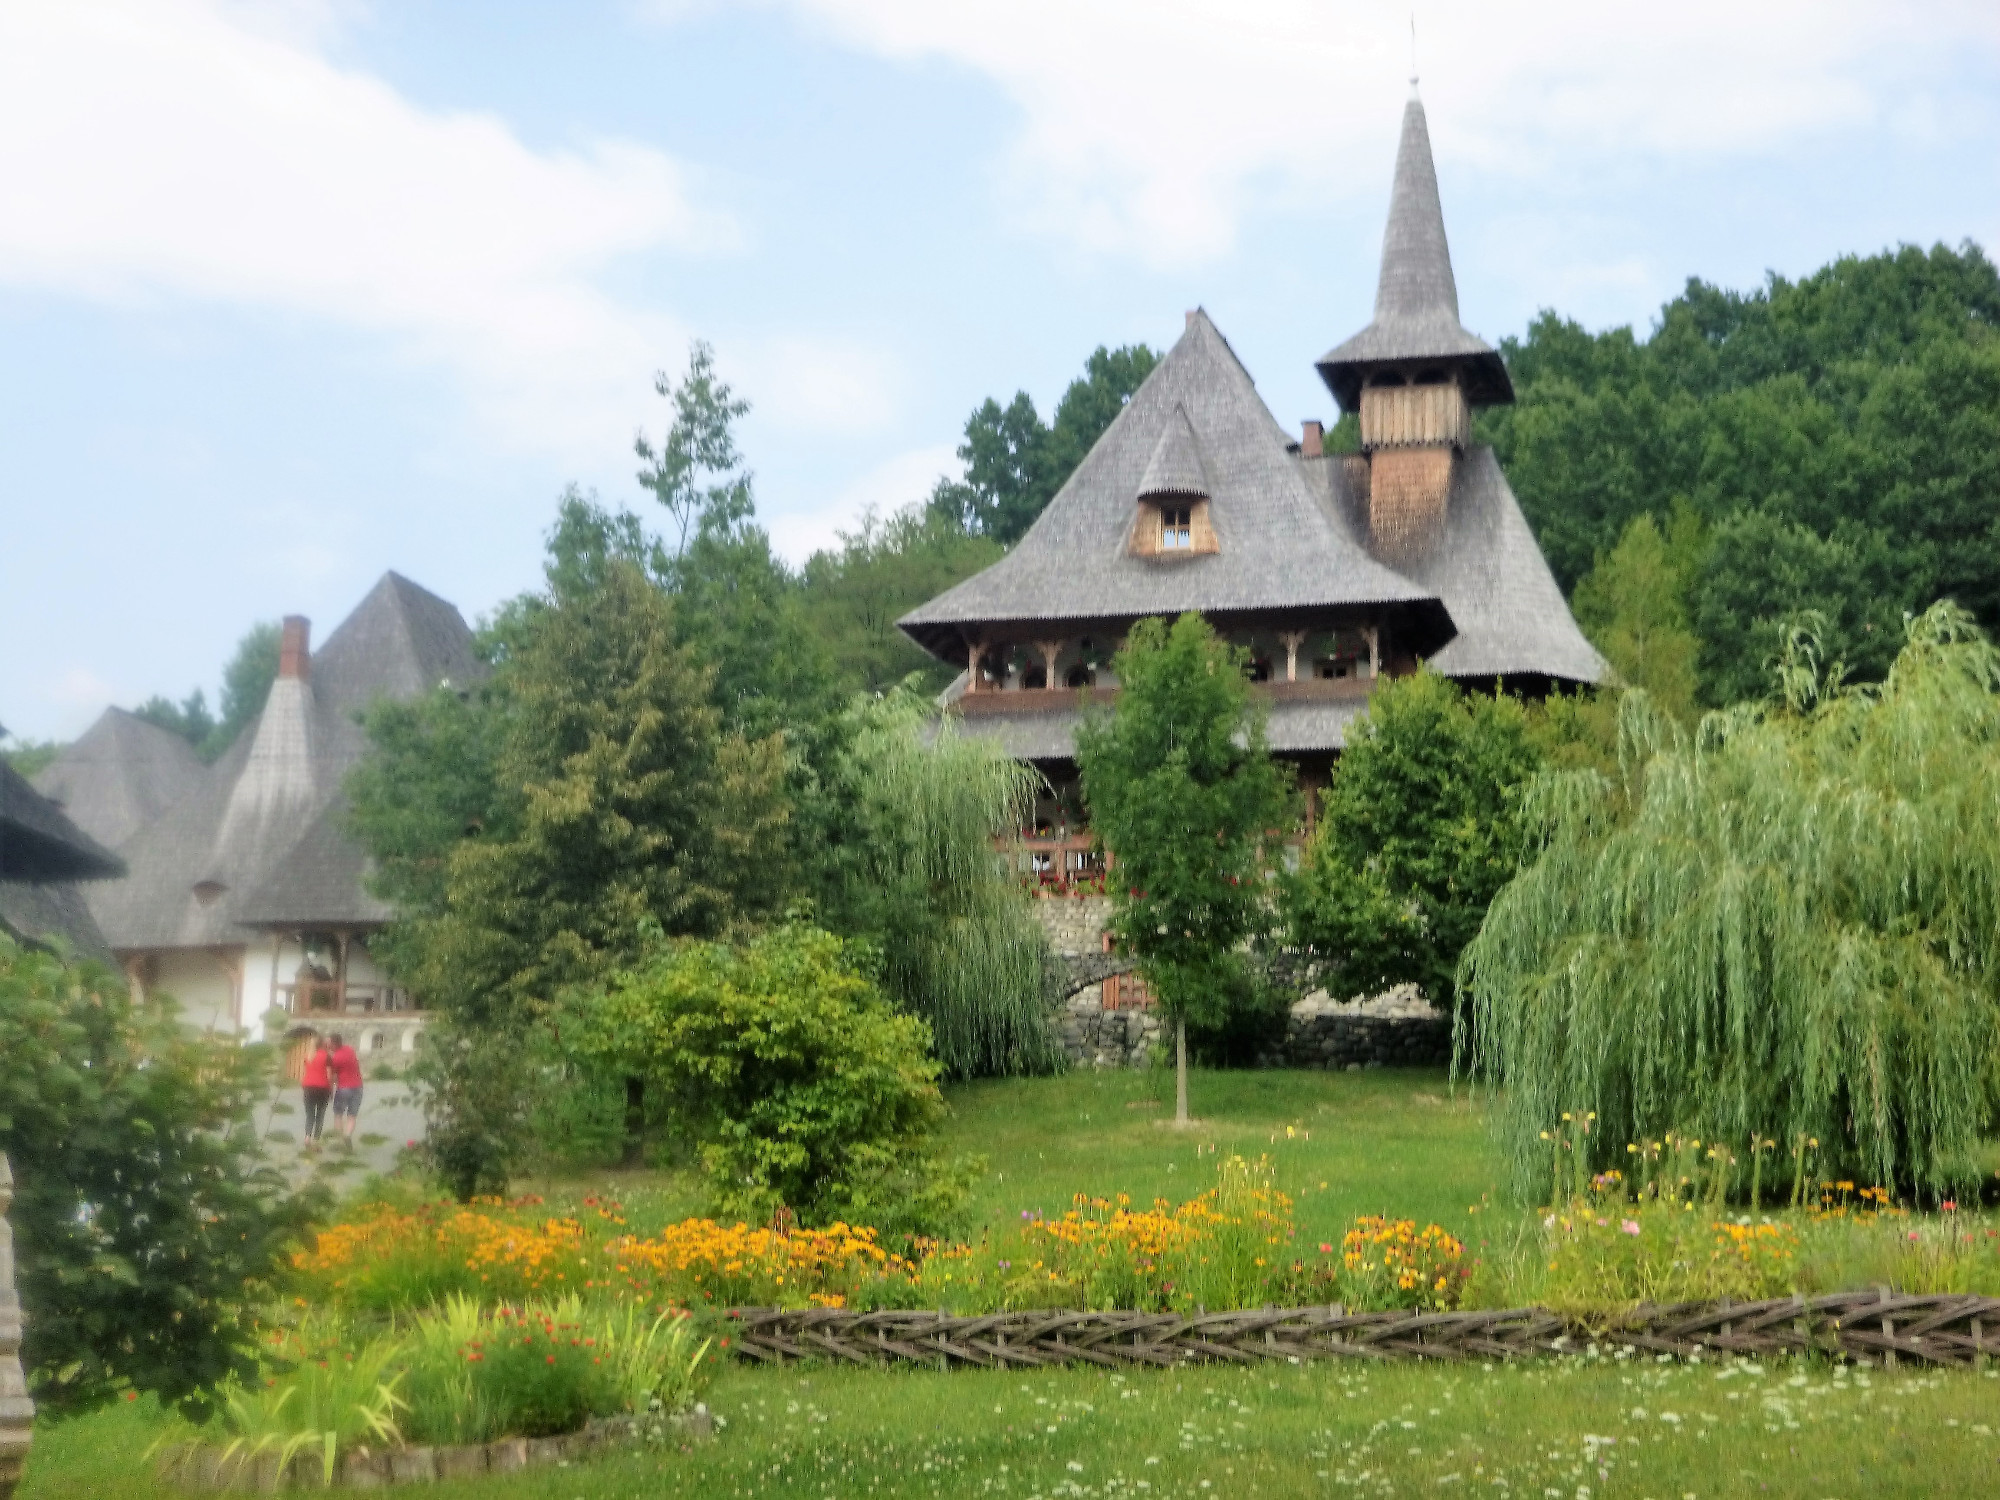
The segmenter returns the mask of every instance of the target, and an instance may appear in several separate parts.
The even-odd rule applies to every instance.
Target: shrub
[[[254,1378],[257,1344],[251,1310],[310,1206],[288,1195],[279,1174],[262,1163],[250,1116],[266,1080],[269,1051],[188,1032],[165,996],[135,1008],[124,978],[96,964],[71,962],[0,938],[0,1145],[15,1170],[19,1291],[28,1316],[22,1353],[35,1399],[52,1410],[74,1409],[110,1399],[121,1389],[149,1390],[200,1412],[207,1392],[232,1375]]]
[[[620,1071],[643,1075],[672,1101],[672,1113],[697,1143],[713,1204],[723,1214],[763,1222],[783,1208],[809,1222],[871,1222],[888,1232],[929,1233],[948,1223],[961,1204],[975,1163],[942,1161],[930,1151],[930,1136],[945,1112],[925,1023],[894,1011],[832,933],[789,923],[742,946],[686,942],[663,949],[652,962],[615,980],[597,1007],[586,1048]]]

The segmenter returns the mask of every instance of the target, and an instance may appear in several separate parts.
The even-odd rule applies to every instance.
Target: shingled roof
[[[54,803],[40,794],[5,761],[0,761],[0,880],[39,883],[108,879],[124,872],[120,859],[75,825]]]
[[[1427,661],[1432,670],[1455,678],[1536,677],[1589,685],[1605,681],[1610,669],[1579,629],[1490,446],[1474,445],[1457,456],[1441,537],[1413,557],[1399,558],[1398,569],[1443,598],[1459,633]],[[1334,516],[1365,531],[1368,499],[1350,485],[1347,465],[1335,457],[1299,461]]]
[[[1497,351],[1462,326],[1424,107],[1413,92],[1404,114],[1382,256],[1373,321],[1362,331],[1331,350],[1316,363],[1320,373],[1344,410],[1356,410],[1362,385],[1372,369],[1443,358],[1458,366],[1468,400],[1475,406],[1512,402],[1511,380]]]
[[[194,789],[204,776],[205,766],[185,739],[118,707],[108,708],[82,736],[67,746],[33,780],[35,788],[60,806],[71,820],[105,846],[116,848]]]
[[[1404,605],[1407,637],[1418,650],[1434,649],[1451,635],[1451,622],[1433,593],[1378,562],[1316,500],[1288,450],[1289,439],[1257,394],[1252,380],[1204,311],[1194,312],[1184,331],[1013,551],[998,562],[900,619],[899,627],[934,655],[963,664],[966,638],[986,628],[1053,620],[1118,620],[1195,610],[1208,614],[1348,605]],[[1217,551],[1139,557],[1129,545],[1138,500],[1148,483],[1205,484]],[[1169,433],[1184,423],[1186,438]]]
[[[384,920],[388,913],[361,888],[366,858],[349,843],[337,812],[341,780],[366,748],[355,714],[379,698],[409,698],[445,682],[470,684],[485,674],[464,621],[452,604],[389,572],[326,641],[303,677],[279,677],[259,717],[190,794],[133,837],[122,850],[132,870],[129,878],[92,892],[91,907],[110,944],[121,951],[243,943],[250,925],[357,925]],[[315,858],[327,862],[324,871],[309,868]]]

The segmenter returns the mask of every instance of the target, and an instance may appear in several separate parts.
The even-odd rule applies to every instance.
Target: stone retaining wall
[[[1387,1066],[1449,1066],[1452,1053],[1452,1024],[1449,1016],[1427,1004],[1410,985],[1379,996],[1357,1001],[1334,1002],[1321,995],[1302,1000],[1291,1008],[1284,1040],[1279,1051],[1263,1060],[1268,1066],[1357,1070]]]
[[[1043,928],[1052,950],[1062,956],[1101,953],[1111,910],[1110,898],[1102,895],[1081,895],[1039,894],[1030,902],[1037,921]]]
[[[593,1420],[579,1433],[547,1438],[514,1438],[478,1445],[353,1450],[337,1459],[331,1486],[360,1489],[484,1476],[586,1459],[602,1449],[639,1443],[677,1443],[713,1437],[715,1421],[704,1404],[690,1412],[663,1417],[632,1416]],[[322,1453],[300,1452],[283,1462],[279,1452],[233,1453],[209,1444],[187,1443],[169,1446],[159,1456],[155,1477],[187,1491],[251,1490],[268,1493],[288,1488],[321,1489],[328,1487]]]
[[[1448,1066],[1452,1056],[1451,1019],[1428,1005],[1410,988],[1361,1001],[1333,1002],[1316,995],[1292,1006],[1282,1044],[1259,1060],[1262,1066],[1356,1071],[1381,1067]],[[1097,986],[1069,998],[1054,1016],[1061,1042],[1074,1066],[1133,1068],[1149,1066],[1156,1046],[1166,1040],[1160,1013],[1150,1008],[1105,1011]]]
[[[1158,1011],[1149,1007],[1104,1011],[1098,987],[1094,986],[1070,998],[1055,1016],[1062,1044],[1072,1063],[1076,1066],[1134,1068],[1149,1066],[1154,1045],[1162,1039],[1162,1020]]]

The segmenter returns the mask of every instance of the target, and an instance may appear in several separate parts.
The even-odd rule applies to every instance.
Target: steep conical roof
[[[188,794],[203,777],[205,767],[185,739],[116,706],[106,710],[87,732],[66,747],[32,780],[37,790],[60,805],[74,823],[107,847],[116,848]]]
[[[1154,448],[1137,493],[1139,499],[1155,497],[1208,497],[1209,485],[1200,454],[1200,446],[1183,404],[1177,404]]]
[[[1289,435],[1275,422],[1240,362],[1206,313],[1196,310],[1173,348],[1163,357],[1015,548],[988,568],[900,618],[898,628],[937,657],[964,663],[968,640],[993,629],[1059,620],[1116,622],[1192,610],[1210,614],[1358,605],[1399,605],[1413,646],[1427,652],[1449,638],[1453,627],[1435,595],[1372,557],[1314,496],[1289,452]],[[1130,545],[1137,498],[1146,484],[1199,482],[1210,500],[1217,550],[1156,557],[1135,555]],[[1157,468],[1178,472],[1172,481],[1151,479]]]
[[[1321,375],[1344,408],[1354,409],[1369,369],[1379,365],[1434,358],[1459,365],[1469,399],[1476,405],[1511,402],[1512,386],[1497,352],[1462,326],[1424,107],[1414,93],[1405,110],[1384,241],[1374,319],[1368,327],[1318,360]]]
[[[330,813],[345,775],[366,748],[355,714],[378,699],[408,699],[447,681],[470,684],[485,674],[468,630],[454,606],[394,573],[386,574],[312,658],[305,676],[278,678],[260,716],[192,791],[122,848],[132,874],[91,892],[91,908],[111,945],[121,950],[223,945],[245,941],[248,926],[270,918],[268,894],[281,886],[297,894],[300,882],[278,880],[308,837],[326,868],[316,874],[309,894],[329,907],[317,913],[289,903],[281,915],[295,925],[357,923],[382,910],[358,887],[365,861],[358,850],[334,848],[346,837],[343,819]],[[357,886],[329,896],[329,885]]]

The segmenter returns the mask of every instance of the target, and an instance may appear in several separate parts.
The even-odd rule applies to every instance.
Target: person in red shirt
[[[333,1093],[329,1070],[329,1052],[324,1040],[315,1035],[310,1040],[311,1049],[306,1057],[301,1075],[304,1109],[304,1136],[306,1149],[315,1149],[322,1134],[328,1105]]]
[[[340,1034],[334,1034],[330,1039],[332,1050],[327,1060],[333,1076],[332,1110],[347,1149],[353,1150],[353,1138],[362,1097],[363,1081],[358,1057],[353,1048],[347,1045]]]

